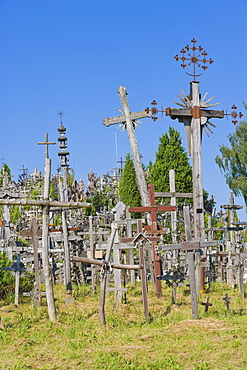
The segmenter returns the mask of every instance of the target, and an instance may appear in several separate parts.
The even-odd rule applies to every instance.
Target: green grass
[[[114,298],[112,292],[107,296],[106,305],[106,315],[107,327],[102,327],[99,322],[98,313],[99,292],[91,294],[90,287],[81,286],[74,289],[75,303],[66,305],[64,301],[65,297],[63,286],[55,286],[56,305],[58,317],[57,322],[49,322],[45,300],[36,313],[33,309],[31,299],[27,297],[22,298],[18,308],[3,301],[0,305],[0,313],[5,329],[0,331],[1,354],[0,359],[0,369],[16,370],[53,369],[93,369],[112,370],[116,369],[155,370],[162,369],[177,370],[207,370],[220,369],[231,370],[247,368],[247,356],[246,352],[247,344],[247,304],[246,299],[240,297],[237,291],[224,284],[215,284],[209,292],[201,295],[199,302],[205,301],[207,295],[213,304],[205,314],[203,306],[199,304],[199,320],[191,320],[191,312],[190,297],[183,286],[177,289],[177,305],[171,305],[171,289],[164,285],[162,298],[157,298],[151,288],[149,288],[149,302],[150,320],[144,319],[140,286],[128,288],[127,303],[114,308]],[[228,311],[222,299],[226,293],[231,297],[230,310]]]

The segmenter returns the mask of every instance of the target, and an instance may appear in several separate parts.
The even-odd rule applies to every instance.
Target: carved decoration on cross
[[[121,109],[117,108],[117,109],[121,114],[122,115],[110,118],[105,118],[102,123],[106,126],[108,127],[108,126],[116,124],[120,124],[120,127],[126,129],[126,116],[124,112]],[[137,125],[135,121],[139,119],[145,118],[148,117],[150,118],[152,116],[152,112],[148,112],[145,110],[137,112],[134,113],[130,112],[130,118],[132,121],[135,128]],[[120,95],[121,89],[122,89],[127,96],[126,88],[121,86],[120,86],[118,90],[119,96],[121,101],[121,93]]]
[[[49,142],[48,137],[48,133],[46,133],[45,136],[45,142],[38,142],[39,145],[43,145],[47,146],[45,148],[45,159],[48,159],[49,158],[48,147],[49,145],[53,145],[57,143],[55,142]]]

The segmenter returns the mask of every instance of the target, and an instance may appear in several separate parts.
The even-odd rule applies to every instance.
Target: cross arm
[[[202,109],[198,107],[194,107],[194,111],[190,109],[169,108],[166,108],[166,115],[172,117],[170,118],[174,119],[187,116],[191,117],[194,116],[196,108],[198,108],[198,111],[199,117],[206,117],[207,119],[214,118],[223,118],[224,116],[224,112],[223,110],[219,111],[220,110],[214,110]]]
[[[177,206],[165,206],[159,205],[157,206],[152,206],[134,207],[129,207],[129,212],[151,212],[156,211],[154,212],[165,211],[173,211],[177,210]]]
[[[111,125],[122,123],[126,121],[125,115],[123,113],[123,115],[110,118],[106,118],[101,122],[107,127]],[[140,111],[135,113],[131,113],[129,117],[133,120],[140,119],[153,116],[152,115],[152,111],[148,112],[144,110],[145,111]]]

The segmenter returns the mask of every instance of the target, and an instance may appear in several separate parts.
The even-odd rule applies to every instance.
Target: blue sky
[[[44,139],[47,132],[51,141],[57,141],[59,122],[57,112],[62,109],[65,113],[63,121],[67,131],[70,166],[74,168],[77,180],[81,178],[86,182],[86,175],[91,169],[101,176],[116,166],[115,135],[118,143],[118,160],[130,151],[127,134],[114,127],[106,127],[102,124],[103,118],[120,115],[116,109],[120,104],[117,92],[119,84],[127,88],[130,108],[133,112],[145,109],[155,98],[162,107],[175,107],[172,101],[178,101],[176,94],[181,94],[180,89],[188,93],[191,79],[174,59],[175,55],[195,37],[214,62],[199,79],[201,94],[208,92],[208,97],[215,96],[214,102],[221,103],[215,109],[230,111],[233,103],[243,112],[243,101],[247,101],[246,93],[247,79],[246,71],[247,49],[245,43],[247,32],[247,4],[246,0],[171,1],[119,0],[0,0],[0,102],[1,142],[0,159],[9,165],[16,180],[23,164],[31,173],[36,165],[43,172],[44,148],[36,144]],[[211,194],[215,195],[218,210],[221,204],[228,203],[230,191],[214,160],[219,151],[219,144],[228,144],[227,134],[234,132],[235,128],[231,121],[224,118],[211,120],[217,127],[209,138],[205,135],[203,139],[203,187]],[[186,148],[182,124],[163,115],[155,122],[145,118],[136,133],[140,150],[145,165],[154,160],[160,137],[171,125],[180,131]],[[55,172],[59,163],[57,144],[49,150]],[[240,211],[241,220],[246,220],[246,212]],[[242,198],[237,198],[234,203],[243,205]]]

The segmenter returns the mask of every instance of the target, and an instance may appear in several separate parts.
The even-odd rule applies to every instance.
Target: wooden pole
[[[37,226],[37,222],[35,218],[32,219],[31,229],[33,246],[34,254],[34,267],[35,277],[34,290],[34,294],[38,295],[40,291],[40,281],[39,274],[38,255],[38,246],[37,231],[38,227]],[[34,299],[35,305],[35,309],[40,303],[40,299]]]
[[[112,232],[108,240],[108,244],[105,259],[105,265],[102,266],[101,278],[100,289],[100,294],[99,313],[100,323],[105,326],[106,325],[105,314],[105,300],[106,288],[107,268],[108,267],[110,260],[110,255],[114,240],[117,230],[117,228],[114,224],[112,231]]]
[[[17,308],[18,304],[19,290],[20,271],[20,252],[18,252],[17,257],[17,268],[15,272],[15,305]]]
[[[49,206],[43,206],[43,214],[42,221],[43,219],[42,236],[42,257],[44,276],[45,277],[46,291],[47,302],[49,318],[52,322],[56,320],[56,314],[54,297],[52,277],[51,270],[49,262],[49,243],[48,245],[49,231],[48,227],[49,221]],[[44,199],[48,201],[49,195],[50,180],[51,166],[51,160],[48,158],[46,158],[45,163],[44,186]]]
[[[197,293],[196,286],[195,271],[194,256],[194,252],[189,250],[188,253],[188,267],[189,271],[190,289],[191,298],[192,310],[192,319],[198,319],[198,308]],[[186,239],[188,242],[192,241],[192,238],[190,224],[190,217],[189,208],[188,206],[184,206],[183,210],[184,216]]]
[[[67,216],[67,212],[64,210],[62,210],[62,220],[63,236],[64,258],[64,274],[66,291],[67,295],[72,293],[71,270],[70,259],[70,254],[68,238]],[[68,201],[67,190],[68,192],[67,185],[67,167],[63,167],[63,183],[60,182],[60,199],[63,203]]]
[[[144,317],[149,318],[148,300],[147,293],[147,281],[146,266],[144,252],[144,248],[143,241],[139,241],[138,245],[139,249],[139,262],[142,267],[143,265],[143,268],[140,273],[141,274],[142,294],[143,305]],[[142,222],[139,218],[137,221],[137,229],[138,233],[141,233],[142,231]]]
[[[199,96],[199,82],[193,81],[191,84],[192,110],[191,130],[192,132],[192,162],[193,184],[193,199],[194,221],[194,239],[198,241],[205,241],[204,222],[204,210],[203,197],[202,174],[202,165],[201,142],[202,138],[201,127],[200,107]]]

